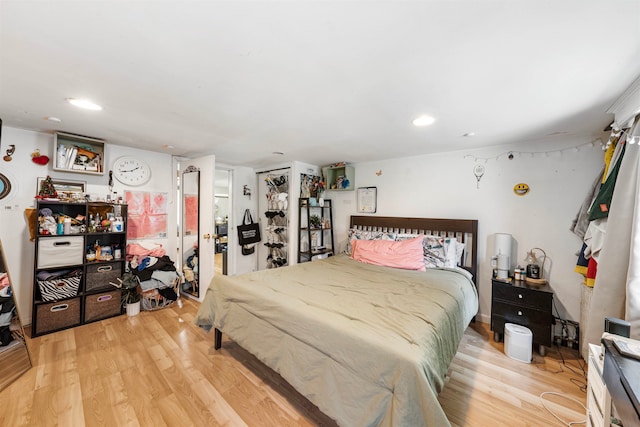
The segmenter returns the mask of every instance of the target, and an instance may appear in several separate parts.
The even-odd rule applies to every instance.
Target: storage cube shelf
[[[125,269],[126,227],[127,205],[98,202],[71,203],[40,199],[37,203],[38,221],[35,242],[35,247],[32,333],[33,337],[122,314],[121,291],[111,284],[117,284]],[[106,217],[111,214],[124,219],[117,231],[112,231],[111,224],[90,224],[90,218]],[[59,235],[55,219],[72,218],[74,225],[68,228],[69,234]],[[99,247],[100,255],[87,253]],[[114,258],[116,248],[120,250],[121,258]],[[50,213],[52,218],[44,219],[42,212]]]
[[[341,191],[353,191],[355,188],[355,171],[354,167],[347,165],[341,166],[331,166],[322,168],[323,174],[328,190]]]
[[[54,137],[54,151],[53,170],[58,171],[98,175],[104,175],[104,143],[102,140],[70,134],[62,133],[56,133]]]

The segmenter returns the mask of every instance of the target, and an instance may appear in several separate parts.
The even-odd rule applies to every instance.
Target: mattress
[[[429,269],[425,272],[396,269],[355,262],[343,254],[323,260],[235,276],[215,276],[195,319],[196,324],[206,329],[217,328],[277,372],[328,416],[345,426],[450,426],[436,395],[443,389],[446,372],[466,328],[478,309],[477,290],[464,271],[452,269]]]

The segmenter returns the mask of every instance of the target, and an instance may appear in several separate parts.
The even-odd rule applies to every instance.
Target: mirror
[[[200,171],[196,167],[190,166],[183,171],[181,182],[182,204],[182,271],[184,275],[184,282],[182,285],[182,292],[191,295],[195,297],[199,297],[198,275],[199,239],[199,203]]]
[[[0,244],[0,390],[2,390],[12,382],[18,378],[32,366],[28,350],[26,345],[24,331],[20,319],[16,305],[7,263],[1,241]]]
[[[215,185],[214,189],[215,193],[214,197],[215,235],[214,274],[220,274],[227,275],[228,233],[228,225],[230,210],[229,192],[230,170],[216,169],[215,174]]]

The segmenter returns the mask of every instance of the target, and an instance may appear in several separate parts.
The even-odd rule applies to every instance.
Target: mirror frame
[[[200,212],[199,206],[200,202],[200,169],[194,166],[189,166],[182,172],[181,181],[182,217],[181,226],[181,256],[182,270],[185,280],[181,288],[181,293],[197,298],[200,296],[198,271],[193,271],[193,267],[197,266],[198,249],[200,246],[199,234]],[[196,180],[194,184],[187,186],[186,179],[189,174],[195,174]],[[187,217],[194,207],[196,210],[195,218]],[[193,260],[192,255],[195,255],[195,264],[192,264]],[[195,242],[189,237],[195,235]],[[195,232],[191,229],[195,223]],[[187,198],[195,196],[195,199]],[[195,200],[195,205],[191,200]]]
[[[26,341],[24,329],[19,312],[15,290],[13,287],[6,257],[1,240],[0,243],[0,274],[6,274],[9,284],[8,286],[10,295],[4,298],[11,298],[14,304],[13,313],[10,320],[9,329],[13,339],[7,346],[0,346],[0,390],[2,390],[29,370],[32,366],[32,362]],[[17,329],[15,325],[16,320],[18,324]],[[11,323],[15,323],[13,329]]]

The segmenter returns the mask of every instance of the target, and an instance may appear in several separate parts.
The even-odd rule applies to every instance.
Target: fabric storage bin
[[[86,281],[85,288],[87,292],[105,289],[114,289],[110,282],[117,284],[119,284],[118,278],[122,277],[122,263],[111,263],[109,264],[102,264],[88,265],[86,271]]]
[[[43,239],[39,239],[38,243],[37,264],[37,269],[77,265],[83,264],[84,259],[84,236],[60,236]]]
[[[40,304],[36,305],[36,314],[34,330],[35,334],[38,335],[73,326],[79,325],[81,321],[81,304],[80,297],[50,303]]]
[[[78,293],[79,286],[82,279],[82,275],[81,273],[76,276],[66,278],[62,277],[50,280],[37,280],[41,297],[43,301],[52,301],[76,296]]]
[[[121,290],[115,290],[113,291],[89,295],[85,296],[85,307],[84,322],[89,322],[115,316],[121,314],[122,301],[121,300]]]

